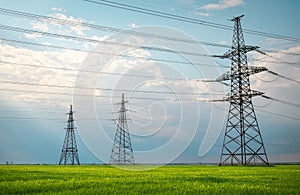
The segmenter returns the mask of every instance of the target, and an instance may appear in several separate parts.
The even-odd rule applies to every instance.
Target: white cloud
[[[67,11],[62,7],[53,7],[50,9],[56,12],[61,12],[65,13]]]
[[[284,75],[296,80],[298,79],[298,75],[300,75],[300,68],[296,66],[298,65],[292,66],[294,65],[290,65],[287,63],[299,63],[300,59],[299,55],[286,55],[280,52],[296,53],[300,53],[300,46],[296,46],[290,48],[286,50],[281,50],[277,52],[269,53],[265,56],[258,54],[253,53],[252,55],[252,59],[258,59],[258,61],[255,61],[251,63],[252,65],[259,66],[264,66],[271,70],[276,72],[282,75]],[[277,86],[292,86],[293,83],[290,83],[290,81],[285,80],[281,80],[278,82],[272,83],[272,86],[276,85]],[[274,75],[264,75],[268,81],[268,77],[271,81],[273,77],[274,79]],[[266,86],[266,84],[261,81],[260,83],[262,87],[266,88],[271,87],[271,86]],[[271,89],[274,90],[273,88]]]
[[[203,12],[194,12],[195,16],[196,15],[207,17],[211,15],[211,14]]]
[[[49,16],[56,18],[58,18],[63,20],[67,20],[75,23],[73,24],[75,25],[65,25],[58,22],[54,20],[49,19],[36,22],[32,23],[31,24],[32,29],[40,31],[53,33],[66,34],[74,33],[77,35],[85,35],[84,31],[90,30],[91,29],[87,27],[82,24],[86,21],[82,18],[76,18],[72,16],[68,16],[64,14],[60,13],[56,13]],[[31,39],[32,39],[40,37],[42,36],[37,34],[31,34],[28,33],[24,34],[26,38]]]
[[[60,13],[56,13],[49,16],[51,16],[52,17],[70,21],[74,23],[74,25],[66,25],[63,23],[58,22],[54,20],[48,19],[38,21],[30,24],[32,29],[44,32],[55,33],[62,34],[66,34],[70,35],[74,33],[76,35],[81,35],[79,36],[85,35],[85,31],[91,30],[90,29],[90,28],[83,25],[84,22],[87,22],[82,18],[76,18],[72,16],[68,16],[64,14]],[[24,33],[25,38],[30,39],[34,39],[38,38],[42,36],[37,33],[33,34],[29,33]]]
[[[280,99],[289,102],[297,103],[299,101],[300,93],[300,84],[277,76],[267,72],[263,72],[258,74],[253,75],[251,79],[252,81],[251,89],[260,91],[265,92],[267,96]],[[267,57],[260,54],[252,52],[249,56],[249,65],[256,66],[261,66],[266,67],[270,70],[284,76],[297,81],[300,82],[299,78],[300,72],[299,65],[290,65],[285,62],[300,63],[300,55],[286,55],[280,52],[268,53]],[[271,107],[266,108],[270,111],[292,116],[299,116],[299,108],[290,106],[277,102],[273,102]],[[284,50],[280,50],[283,52],[300,53],[300,45]],[[254,61],[250,59],[258,59],[258,61]],[[258,100],[261,101],[267,101],[265,100]]]
[[[31,23],[31,26],[33,30],[36,30],[45,32],[49,32],[49,27],[47,23],[37,22],[35,23]],[[36,33],[24,33],[24,36],[28,39],[35,39],[40,37],[43,35]]]
[[[98,43],[87,42],[83,44],[82,47],[83,50],[90,50],[94,49],[97,45]],[[101,41],[103,41],[109,37],[108,35],[107,35],[100,37],[96,35],[92,35],[94,36],[90,37],[90,39],[96,40],[100,42]]]
[[[49,46],[53,45],[53,43],[49,42],[44,42],[41,44]]]
[[[40,31],[45,31],[45,32],[49,31],[49,28],[47,24],[46,23],[42,23],[38,22],[39,23],[32,23],[32,28]]]
[[[177,0],[181,3],[187,4],[191,4],[195,1],[193,0]]]
[[[130,23],[129,25],[126,25],[131,28],[135,28],[140,27],[138,25],[134,23]]]
[[[276,50],[292,48],[298,45],[294,42],[289,41],[287,40],[283,40],[272,38],[267,38],[262,41],[261,42],[259,45],[265,48],[272,48],[272,50]]]
[[[127,54],[130,56],[134,57],[135,58],[143,58],[150,57],[151,55],[151,53],[150,52],[143,49],[136,49],[138,50],[133,50],[128,52]]]
[[[225,44],[223,45],[228,44],[227,42],[223,40],[224,41],[217,42],[220,44]]]
[[[202,6],[201,8],[207,10],[221,10],[230,8],[235,7],[237,7],[243,5],[245,2],[242,0],[221,0],[217,3],[213,3]]]
[[[25,33],[24,36],[28,39],[35,39],[41,37],[41,35],[39,34],[33,34]]]
[[[18,65],[18,63],[28,65],[49,66],[60,68],[77,68],[85,58],[86,54],[79,52],[67,50],[53,51],[39,51],[17,47],[1,43],[0,48],[0,60],[6,62],[17,63],[17,64],[2,63],[0,67],[0,74],[1,80],[15,81],[27,83],[63,85],[72,86],[77,72],[64,71],[60,70]],[[16,93],[9,93],[9,101],[18,101],[22,100],[22,102],[46,102],[51,98],[55,99],[57,96],[49,94],[23,93],[24,94]],[[16,90],[23,90],[46,91],[62,93],[68,92],[72,93],[72,89],[68,90],[64,88],[52,88],[49,91],[49,87],[38,86],[22,85],[2,84],[0,88],[4,88]]]
[[[100,37],[96,35],[94,35],[90,38],[93,39],[100,41],[103,41],[109,37],[108,35],[107,35]]]
[[[151,56],[149,52],[142,49],[138,49],[134,50],[129,50],[128,52],[124,53],[123,54],[123,55],[130,56],[129,58],[127,57],[119,57],[112,62],[106,69],[106,71],[111,72],[126,73],[126,71],[128,71],[132,69],[134,69],[137,71],[142,71],[144,70],[140,70],[140,65],[143,64],[148,64],[149,66],[154,63],[149,61],[148,61],[145,59],[142,58],[150,57]]]
[[[64,14],[61,13],[51,14],[50,16],[61,19],[66,20],[68,20],[76,23],[76,27],[75,25],[71,25],[69,26],[69,30],[70,30],[78,35],[84,35],[84,32],[82,31],[89,30],[91,29],[81,24],[85,22],[86,21],[82,18],[75,18],[72,16],[68,16]],[[50,20],[49,21],[47,21],[56,26],[61,26],[61,25],[54,21]]]

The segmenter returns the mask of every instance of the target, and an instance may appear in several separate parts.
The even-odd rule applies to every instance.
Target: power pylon
[[[80,165],[78,154],[78,151],[75,137],[74,124],[74,119],[73,114],[72,105],[70,105],[70,111],[68,114],[68,119],[65,138],[64,141],[60,159],[59,161],[59,165],[64,165],[68,164],[75,165],[75,163],[79,165]]]
[[[125,104],[129,101],[124,101],[124,94],[122,94],[121,108],[120,108],[118,121],[117,122],[117,128],[112,149],[110,161],[110,164],[135,164],[134,160],[133,151],[130,138],[126,115],[126,111],[129,111],[125,108]]]
[[[253,74],[267,70],[265,67],[252,67],[247,65],[247,52],[258,49],[258,46],[249,46],[245,45],[240,19],[244,16],[235,17],[231,20],[234,22],[234,28],[232,44],[232,48],[222,56],[218,56],[221,58],[227,58],[231,59],[231,70],[218,78],[217,81],[231,80],[231,91],[224,100],[230,102],[228,117],[219,165],[232,164],[230,165],[239,164],[244,165],[259,164],[268,165],[269,163],[260,131],[252,102],[252,96],[262,95],[263,93],[257,91],[251,90],[250,85],[249,76]]]

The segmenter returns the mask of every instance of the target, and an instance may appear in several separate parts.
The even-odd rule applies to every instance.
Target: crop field
[[[203,166],[189,165],[171,165],[145,171],[130,171],[104,165],[84,166],[68,166],[46,165],[2,165],[0,168],[0,194],[24,194],[28,193],[45,194],[143,194],[300,194],[300,165],[287,165],[267,167],[242,167],[238,166],[234,167]]]

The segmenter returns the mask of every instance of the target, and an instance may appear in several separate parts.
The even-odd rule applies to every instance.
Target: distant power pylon
[[[231,165],[238,164],[244,165],[257,164],[261,164],[268,165],[269,163],[260,131],[252,102],[252,96],[262,95],[263,93],[256,91],[250,89],[250,85],[249,76],[256,73],[267,70],[265,67],[250,67],[247,63],[247,52],[258,49],[258,47],[245,45],[240,19],[243,15],[232,19],[234,26],[234,30],[232,44],[232,49],[227,52],[222,56],[218,56],[221,58],[227,58],[231,59],[231,70],[217,79],[217,81],[231,80],[231,93],[223,100],[230,102],[228,117],[220,161],[220,165],[231,164]]]
[[[126,111],[128,111],[125,107],[125,103],[129,102],[124,100],[124,94],[122,94],[121,108],[120,108],[118,121],[117,122],[117,128],[112,149],[110,161],[110,164],[135,164],[134,160],[133,151],[130,138],[126,115]]]
[[[59,165],[64,165],[69,164],[73,165],[77,164],[80,165],[78,154],[78,152],[75,135],[74,126],[74,120],[73,116],[72,105],[70,105],[70,111],[68,114],[68,122],[66,130],[66,133],[64,141],[60,159],[59,161]]]

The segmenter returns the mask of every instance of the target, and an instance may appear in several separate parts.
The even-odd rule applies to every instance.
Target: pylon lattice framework
[[[240,20],[243,15],[233,19],[234,25],[234,30],[232,44],[232,49],[225,53],[222,57],[231,59],[231,71],[223,76],[223,80],[230,79],[231,81],[231,91],[226,100],[230,102],[230,104],[228,116],[220,161],[220,165],[231,164],[231,165],[238,164],[246,165],[255,164],[261,164],[268,165],[268,160],[265,149],[252,102],[252,97],[258,95],[262,95],[262,93],[251,90],[250,87],[249,75],[254,73],[247,63],[247,52],[257,49],[259,47],[251,46],[246,46],[244,40]],[[222,80],[222,78],[218,80]]]
[[[70,111],[68,114],[68,120],[67,124],[66,133],[65,137],[61,154],[59,162],[59,165],[64,165],[68,164],[75,165],[75,163],[79,165],[80,165],[78,154],[78,151],[75,137],[74,124],[74,119],[73,114],[72,105],[70,105]]]
[[[126,115],[126,111],[128,111],[125,107],[125,103],[129,102],[124,100],[124,94],[122,94],[121,108],[120,108],[118,121],[117,122],[117,128],[111,153],[110,164],[135,164],[134,160],[133,151],[130,138]]]

